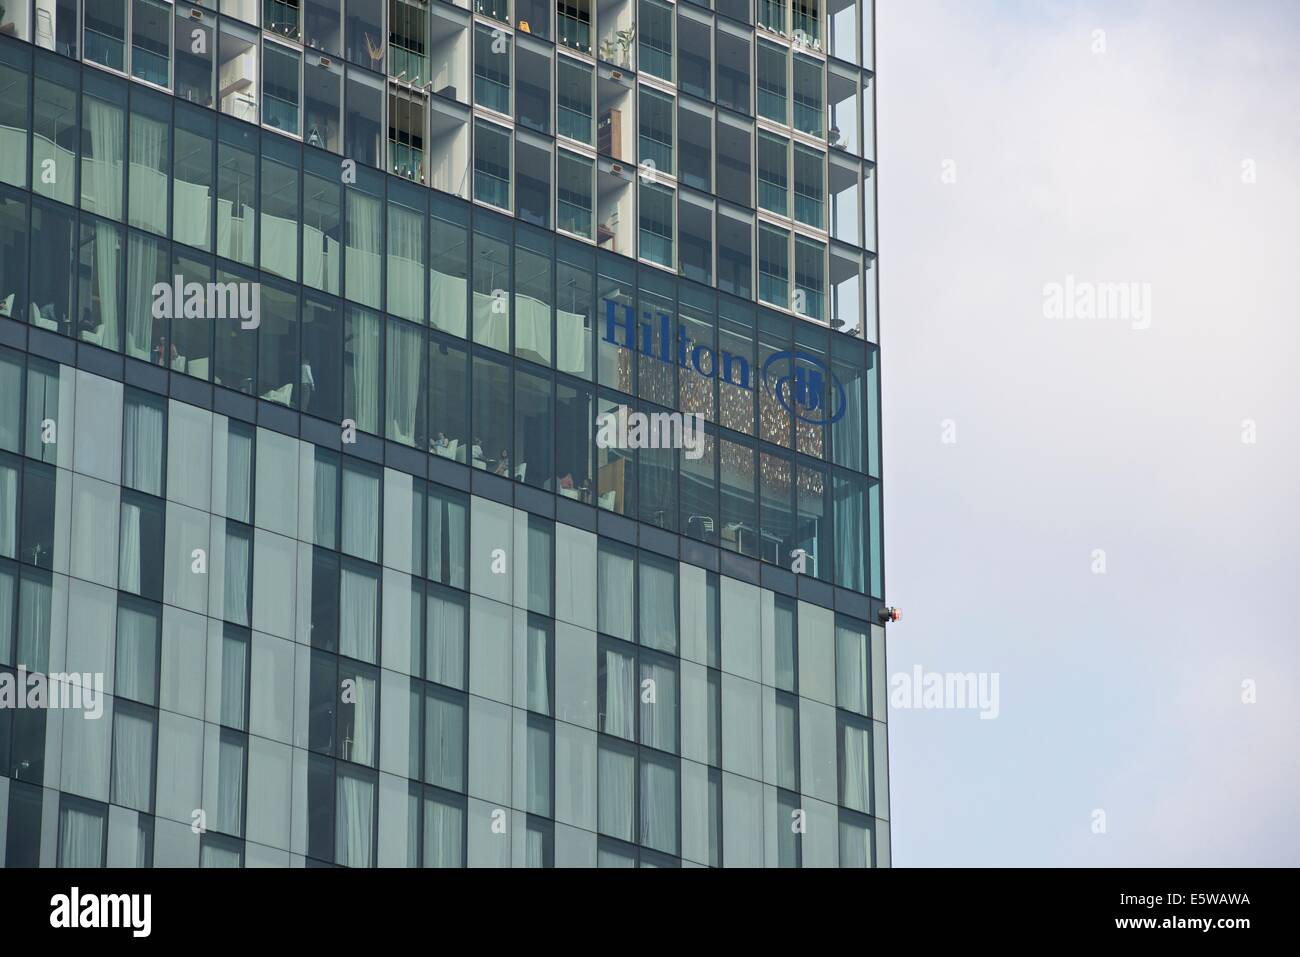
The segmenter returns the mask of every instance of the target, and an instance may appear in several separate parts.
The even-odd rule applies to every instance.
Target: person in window
[[[302,409],[309,412],[311,408],[311,400],[315,386],[314,378],[310,362],[310,357],[305,356],[301,365]]]
[[[508,450],[502,448],[495,471],[495,474],[499,476],[510,477],[510,463]]]
[[[473,464],[478,467],[485,467],[486,463],[483,461],[482,440],[477,435],[474,439],[472,447],[472,454]]]
[[[449,441],[443,432],[439,431],[436,436],[432,444],[432,450],[436,453],[443,454],[449,447]]]

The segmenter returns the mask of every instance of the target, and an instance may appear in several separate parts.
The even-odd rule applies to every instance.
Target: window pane
[[[671,854],[677,854],[678,803],[677,764],[672,760],[648,755],[643,752],[641,760],[640,829],[640,844]]]
[[[466,726],[464,700],[431,693],[425,698],[425,782],[456,791],[464,791],[465,744]]]
[[[133,0],[132,25],[132,74],[136,77],[165,88],[170,85],[170,57],[172,5],[161,0]]]

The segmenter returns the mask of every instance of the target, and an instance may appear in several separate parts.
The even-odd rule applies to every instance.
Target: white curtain
[[[605,653],[606,680],[603,707],[605,717],[604,732],[632,741],[635,732],[634,715],[634,703],[637,699],[635,689],[634,658],[606,648]]]
[[[546,629],[529,625],[527,632],[527,706],[529,710],[544,714],[550,714],[550,699],[548,654],[549,636]]]
[[[17,469],[0,463],[0,556],[15,558],[17,547]]]
[[[868,828],[860,827],[842,820],[839,825],[840,849],[839,867],[844,868],[866,868],[870,866],[871,850],[871,832]]]
[[[371,314],[351,311],[346,318],[347,332],[345,347],[348,354],[352,383],[350,412],[354,415],[357,426],[360,430],[371,433],[379,433],[379,405],[380,383],[379,374],[381,343],[380,318]]]
[[[388,326],[386,377],[386,414],[387,420],[386,437],[407,445],[414,445],[420,393],[420,372],[422,368],[424,338],[420,328],[398,321],[392,321]]]
[[[48,671],[48,663],[51,623],[51,607],[52,585],[24,576],[19,587],[18,645],[16,663],[27,667],[29,671],[44,673]]]
[[[461,338],[465,338],[467,325],[466,304],[468,281],[464,278],[443,274],[435,269],[430,271],[430,304],[431,324],[436,328]]]
[[[634,640],[633,624],[634,579],[632,559],[622,554],[602,549],[598,552],[598,629],[603,632],[626,640]]]
[[[175,208],[174,213],[173,237],[176,241],[199,248],[209,248],[212,189],[210,185],[188,182],[178,177],[173,182]]]
[[[11,573],[0,570],[0,664],[13,664],[13,624],[17,593],[15,578]]]
[[[164,414],[161,408],[141,402],[127,402],[125,406],[123,483],[131,488],[156,496],[161,496],[164,426]]]
[[[644,560],[639,566],[640,588],[640,642],[648,646],[675,653],[677,645],[676,624],[677,601],[675,595],[675,576],[673,568],[666,568]]]
[[[297,222],[269,214],[264,211],[261,216],[262,240],[262,269],[289,278],[297,277]]]
[[[222,643],[220,720],[223,725],[243,730],[245,723],[245,695],[248,645],[243,641],[229,636],[223,636]]]
[[[867,532],[866,516],[863,505],[863,490],[860,482],[854,480],[835,478],[834,522],[835,568],[837,583],[842,587],[861,592],[866,588],[864,560],[864,551]]]
[[[93,200],[90,208],[99,215],[116,220],[122,219],[122,159],[124,152],[124,117],[121,108],[87,95],[83,100],[84,110],[83,123],[90,136],[90,155],[83,154],[83,169],[88,175],[89,182],[82,185],[82,195],[90,194]]]
[[[601,748],[598,755],[598,829],[601,833],[626,841],[634,840],[633,829],[635,773],[635,759],[632,755],[611,749]]]
[[[61,809],[59,832],[59,866],[67,868],[103,867],[102,855],[105,821],[102,817],[69,807]]]
[[[677,849],[676,835],[677,829],[677,799],[676,776],[673,768],[652,760],[643,760],[640,765],[641,775],[641,817],[640,840],[642,844],[667,853],[675,854]]]
[[[163,246],[132,231],[128,240],[128,259],[127,272],[128,292],[126,334],[126,355],[148,361],[152,358],[153,340],[152,289],[158,277],[163,258]]]
[[[869,731],[845,723],[843,727],[843,802],[846,807],[866,813],[871,812],[868,775],[870,763],[869,754]]]
[[[676,752],[676,726],[677,704],[676,675],[670,667],[643,659],[641,675],[643,682],[648,679],[653,681],[654,703],[648,703],[641,699],[638,686],[638,701],[641,701],[642,742],[658,749],[671,752]]]
[[[331,549],[336,547],[335,529],[337,516],[338,468],[336,463],[317,459],[314,462],[313,506],[314,533],[313,540],[314,544]]]
[[[833,440],[834,462],[856,469],[864,469],[862,417],[865,408],[865,372],[852,376],[840,375],[845,391],[846,407],[842,418],[833,424]],[[835,396],[833,390],[830,401],[834,402]]]
[[[121,518],[119,556],[119,586],[122,590],[138,595],[141,590],[142,565],[141,536],[141,511],[137,505],[124,501],[121,506]]]
[[[529,827],[526,832],[526,842],[525,851],[526,855],[525,866],[529,868],[543,868],[545,864],[545,835],[543,831],[537,828]]]
[[[534,727],[530,725],[527,729],[527,748],[528,754],[526,811],[548,817],[551,813],[551,740],[549,732],[545,728]]]
[[[343,471],[343,498],[342,549],[345,553],[374,562],[378,562],[380,516],[379,511],[380,485],[378,476],[345,467]]]
[[[251,583],[251,542],[243,536],[230,534],[228,530],[226,536],[224,570],[225,568],[223,615],[226,621],[245,626],[250,625],[249,616],[249,591]]]
[[[169,129],[167,124],[133,111],[130,123],[129,161],[130,165],[129,225],[149,229],[158,233],[165,233],[167,226],[168,175],[167,170]]]
[[[465,608],[460,603],[443,599],[434,595],[428,597],[426,679],[452,687],[463,688],[465,669]]]
[[[464,706],[434,696],[426,697],[425,758],[426,782],[457,791],[462,787],[463,771],[463,746],[465,730]]]
[[[340,586],[340,654],[373,664],[376,660],[376,623],[378,607],[378,579],[344,566],[341,573]]]
[[[151,811],[150,792],[153,770],[153,723],[119,708],[114,715],[112,792],[114,803],[147,813]]]
[[[864,715],[868,714],[869,660],[866,634],[838,626],[837,703],[839,707]]]
[[[516,353],[530,352],[538,355],[544,363],[549,364],[551,345],[551,308],[549,304],[528,296],[515,295],[515,312]]]
[[[82,330],[81,338],[112,350],[117,350],[120,336],[120,322],[118,296],[121,255],[121,236],[118,228],[112,224],[97,221],[94,225],[95,247],[95,284],[98,295],[101,326],[98,330]]]
[[[229,431],[227,441],[226,468],[227,479],[226,516],[246,524],[251,523],[250,506],[251,495],[253,443],[252,437],[233,431]]]
[[[304,223],[303,252],[304,284],[320,289],[333,295],[339,295],[339,269],[340,259],[338,239],[323,232],[310,223]]]
[[[242,837],[242,820],[244,781],[244,748],[242,742],[222,736],[218,746],[217,807],[213,827],[221,832]]]
[[[355,682],[352,706],[352,725],[345,757],[356,763],[373,766],[375,755],[374,743],[376,720],[376,687],[374,679],[353,673],[345,673],[344,677],[350,678]]]
[[[0,357],[0,401],[0,441],[0,448],[16,452],[20,450],[21,432],[21,422],[20,418],[23,366],[18,360]],[[4,306],[4,290],[0,288],[0,306]]]
[[[424,867],[459,868],[463,861],[463,812],[459,807],[432,800],[426,800],[424,807]]]
[[[382,273],[383,210],[381,200],[358,193],[356,190],[348,190],[346,200],[347,226],[346,273],[346,298],[378,309],[381,303]]]
[[[424,258],[424,228],[425,218],[401,207],[390,205],[388,215],[388,246],[386,259],[388,270],[388,288],[387,311],[391,314],[423,323],[424,319],[423,299],[425,279]]]
[[[374,786],[366,781],[341,773],[337,780],[336,825],[336,863],[351,867],[370,867],[372,854],[372,828],[374,797]]]
[[[449,579],[447,584],[457,587],[465,588],[467,571],[466,560],[466,541],[468,509],[460,503],[448,503],[446,519],[448,528],[449,554]]]
[[[240,867],[239,852],[230,848],[222,847],[210,843],[206,843],[202,846],[200,868],[221,868],[236,869]]]
[[[118,611],[117,623],[116,666],[114,692],[117,696],[148,704],[154,704],[157,645],[157,623],[155,617],[123,604]]]

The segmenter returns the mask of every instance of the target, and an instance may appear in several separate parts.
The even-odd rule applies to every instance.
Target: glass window
[[[340,757],[358,764],[374,766],[377,758],[376,723],[378,712],[378,683],[377,670],[341,660],[339,674],[340,689],[339,726]],[[346,647],[348,630],[344,627],[342,633]],[[343,578],[346,600],[347,574],[346,569]],[[350,649],[341,646],[341,652],[347,654]]]
[[[556,27],[559,42],[573,49],[586,53],[591,53],[591,32],[592,0],[557,0],[556,7],[557,12]]]
[[[381,308],[383,277],[384,210],[383,205],[384,177],[372,171],[357,169],[357,181],[345,187],[346,228],[345,295],[349,299],[375,309]]]
[[[639,218],[640,222],[640,256],[648,261],[670,268],[674,267],[675,211],[675,194],[672,189],[642,181],[640,188]]]
[[[529,714],[527,721],[526,747],[527,753],[527,768],[525,810],[531,814],[549,816],[552,812],[553,800],[554,730],[552,721]]]
[[[551,174],[553,165],[551,141],[520,129],[515,136],[515,161],[518,171],[515,183],[515,209],[518,220],[548,229],[551,225]]]
[[[712,284],[713,272],[713,202],[693,195],[685,190],[679,192],[680,242],[679,259],[680,274],[687,278],[706,284]]]
[[[762,516],[762,543],[761,556],[764,561],[788,567],[793,553],[792,541],[794,520],[793,510],[794,466],[788,458],[763,451],[760,455],[760,485]]]
[[[116,82],[95,74],[88,74],[82,99],[81,162],[81,207],[109,218],[121,220],[123,211],[123,187],[126,89]]]
[[[759,223],[759,299],[787,309],[790,305],[789,282],[789,232],[764,223]]]
[[[510,450],[512,427],[510,413],[510,371],[507,364],[476,354],[473,358],[473,371],[471,381],[472,439],[470,461],[473,467],[498,474],[509,474]],[[507,472],[499,471],[503,466]]]
[[[133,0],[132,21],[132,75],[151,83],[164,87],[170,86],[170,69],[172,4],[158,0]]]
[[[335,862],[342,866],[370,868],[374,863],[376,795],[377,788],[374,780],[351,771],[346,771],[341,764],[338,768],[335,843]]]
[[[821,62],[796,54],[793,65],[793,126],[797,130],[819,137],[824,136],[824,104],[823,79],[824,69]]]
[[[343,71],[341,65],[330,62],[317,54],[307,53],[304,71],[304,141],[309,145],[337,153],[341,151],[342,103],[342,91]]]
[[[404,184],[394,182],[390,188],[387,223],[387,309],[390,314],[421,324],[425,322],[425,288],[426,246],[425,225],[427,218],[426,190]]]
[[[625,546],[601,539],[598,556],[597,598],[598,614],[597,626],[600,632],[629,641],[634,639],[633,603],[635,598],[634,559],[631,550]]]
[[[295,136],[300,135],[301,77],[301,53],[267,39],[264,43],[263,85],[263,121],[267,126]]]
[[[712,89],[712,24],[708,17],[694,12],[679,4],[677,11],[677,32],[679,48],[679,63],[678,84],[681,91],[705,99],[711,99]]]
[[[209,108],[214,106],[214,56],[216,52],[215,16],[178,3],[175,18],[175,40],[176,58],[175,97]]]
[[[439,684],[462,690],[466,689],[468,630],[469,619],[466,598],[457,592],[431,585],[428,592],[425,631],[425,678]]]
[[[795,218],[802,222],[823,230],[826,226],[824,214],[826,186],[825,181],[825,154],[796,143],[794,150]]]
[[[426,54],[426,42],[428,34],[428,12],[424,0],[389,0],[389,75],[415,86],[422,86],[429,78]]]
[[[534,374],[521,367],[515,375],[515,446],[516,460],[513,464],[507,459],[498,463],[495,473],[540,488],[548,487],[551,474],[552,437],[554,428],[551,405],[552,383],[549,377]]]
[[[428,578],[459,589],[467,588],[468,502],[466,496],[431,485],[427,512],[429,525],[428,534]]]
[[[125,47],[127,17],[126,0],[104,0],[85,4],[84,25],[84,40],[85,58],[120,72],[126,72]]]
[[[509,131],[476,118],[474,141],[474,199],[505,209],[510,209],[511,183],[511,137]]]
[[[79,59],[78,22],[80,0],[47,0],[37,11],[38,22],[35,39],[36,44],[43,48],[53,50],[72,59]],[[20,4],[10,18],[16,21],[16,35],[23,37],[25,33],[25,4]]]
[[[292,281],[298,279],[298,227],[300,216],[298,189],[300,152],[298,148],[279,139],[268,136],[262,142],[261,169],[261,268]]]
[[[637,682],[634,647],[623,642],[600,638],[597,665],[597,683],[599,707],[598,728],[601,732],[631,741],[635,739]]]
[[[476,23],[474,33],[474,103],[507,115],[512,115],[511,102],[511,46],[512,36],[498,29]]]
[[[557,228],[593,240],[594,184],[594,160],[560,149],[557,155]]]
[[[27,131],[31,129],[29,93],[29,76],[31,69],[30,53],[23,48],[6,46],[0,53],[0,144],[0,181],[22,188],[27,187]]]
[[[115,224],[85,216],[81,225],[78,263],[80,312],[76,326],[79,339],[115,351],[120,351],[121,295],[123,291],[121,280],[123,264],[122,229]]]
[[[837,622],[836,633],[837,652],[836,661],[837,687],[837,706],[865,716],[870,714],[870,696],[871,680],[869,634],[864,625],[842,620]]]
[[[430,687],[426,693],[424,703],[425,714],[424,733],[424,781],[454,791],[465,791],[466,745],[467,729],[465,695]]]
[[[775,696],[776,720],[776,782],[779,787],[792,791],[798,791],[799,786],[798,775],[799,764],[798,745],[799,736],[798,725],[798,702],[795,695],[779,692]]]
[[[789,176],[788,140],[763,130],[758,133],[757,150],[758,202],[759,207],[780,215],[788,215]]]
[[[750,62],[749,39],[737,29],[720,24],[716,32],[716,50],[715,71],[716,103],[745,114],[750,114]]]
[[[642,845],[673,855],[677,854],[679,788],[678,781],[678,765],[676,760],[642,751],[640,766],[640,823],[639,838]]]
[[[303,0],[303,38],[305,46],[321,50],[327,54],[338,55],[342,50],[341,13],[341,0]]]
[[[383,338],[381,318],[374,313],[357,307],[348,306],[344,315],[344,417],[353,421],[358,429],[373,434],[379,434],[380,376],[381,355]]]
[[[430,451],[444,458],[465,463],[468,449],[469,387],[468,356],[464,349],[439,337],[430,340],[430,428],[431,440]]]
[[[826,277],[826,245],[796,234],[794,245],[795,293],[791,302],[792,309],[802,315],[820,322],[825,320]],[[817,425],[816,439],[821,442],[821,428]],[[814,453],[819,457],[823,454],[820,448]]]
[[[639,70],[670,82],[674,81],[673,30],[674,8],[661,0],[640,0],[638,32],[639,50]]]
[[[154,781],[156,712],[118,699],[114,702],[111,789],[112,803],[147,813],[152,811],[154,806],[153,785]]]
[[[638,687],[640,706],[640,740],[642,744],[671,753],[678,752],[678,677],[675,659],[644,650],[641,654]]]
[[[221,655],[218,714],[221,725],[245,731],[247,720],[249,675],[249,634],[241,629],[228,625],[224,629],[221,641]]]
[[[756,75],[757,97],[757,112],[759,116],[784,124],[788,122],[788,54],[783,48],[760,39],[757,48]]]
[[[557,120],[557,133],[588,145],[593,145],[592,119],[593,115],[593,70],[590,66],[565,56],[559,56],[556,60]]]
[[[802,835],[797,825],[801,816],[798,795],[778,791],[777,800],[777,842],[778,866],[784,868],[796,868],[802,865],[801,849]]]
[[[78,122],[78,68],[71,64],[51,59],[36,58],[32,150],[32,192],[72,205],[76,196],[76,160],[80,136]]]
[[[399,320],[390,320],[387,327],[385,377],[385,410],[387,438],[422,450],[428,448],[425,402],[428,393],[427,364],[423,331],[418,327]]]
[[[757,511],[755,497],[755,454],[752,445],[725,440],[720,441],[721,544],[724,548],[758,558],[760,537],[757,524]]]
[[[107,831],[107,806],[65,795],[61,799],[58,834],[58,866],[66,868],[97,868],[103,866]]]
[[[838,760],[840,775],[839,804],[862,813],[871,813],[871,720],[851,716],[843,712],[838,712],[839,734]]]
[[[356,69],[348,69],[346,75],[345,100],[346,117],[344,127],[344,155],[359,162],[373,167],[384,168],[384,92],[382,83],[379,79]],[[349,4],[349,14],[353,7]]]
[[[128,222],[133,227],[146,229],[163,236],[167,235],[169,219],[167,163],[170,155],[171,121],[171,106],[165,97],[137,88],[132,88],[130,99],[129,185]]]
[[[675,172],[673,122],[674,102],[672,97],[647,87],[641,86],[638,115],[639,131],[639,164],[651,180],[656,171],[672,176]]]
[[[333,295],[339,295],[341,258],[340,247],[342,224],[342,192],[337,162],[328,160],[308,150],[305,159],[306,170],[303,180],[303,283]],[[264,232],[263,243],[265,248],[266,238]]]
[[[172,182],[174,214],[173,236],[176,241],[204,250],[212,250],[213,198],[216,179],[214,165],[215,119],[211,113],[177,105],[175,113],[175,147]],[[227,223],[233,223],[234,210],[228,198],[222,209],[222,220]],[[244,200],[249,202],[251,186],[246,185]],[[223,154],[223,162],[229,162],[229,154]]]
[[[122,485],[160,498],[163,494],[163,466],[165,459],[166,414],[163,400],[140,392],[128,391],[124,402]]]
[[[382,72],[384,63],[385,37],[383,30],[383,12],[384,0],[349,0],[346,4],[344,34],[347,60],[376,72]]]
[[[302,368],[300,378],[301,397],[300,406],[303,411],[325,420],[336,423],[341,421],[343,386],[343,365],[341,349],[341,308],[337,302],[306,296],[303,305],[302,330]]]
[[[22,321],[31,317],[31,305],[26,295],[28,256],[28,211],[25,199],[0,194],[0,316]]]
[[[299,295],[296,288],[263,281],[261,285],[261,323],[258,335],[259,360],[258,365],[258,393],[263,399],[295,408],[300,398],[301,383],[310,377],[310,371],[302,369],[299,352]]]
[[[597,824],[599,833],[627,841],[633,840],[634,834],[636,787],[636,757],[633,749],[602,737],[598,749],[598,811]],[[662,789],[656,789],[656,797],[662,797]],[[661,833],[656,828],[656,837]]]
[[[126,592],[155,600],[161,600],[163,583],[164,503],[160,500],[124,490],[122,497],[119,534],[119,588]]]
[[[116,661],[114,684],[114,696],[152,705],[157,705],[158,662],[161,627],[161,612],[156,606],[124,597],[119,602],[117,618]]]
[[[258,146],[256,131],[235,123],[224,121],[220,124],[217,181],[217,254],[251,267],[255,264],[254,253],[257,196],[256,183],[256,161]]]
[[[836,473],[834,481],[835,533],[836,547],[836,582],[842,587],[861,592],[866,591],[866,558],[864,530],[867,526],[864,478],[843,473]]]
[[[548,48],[539,48],[520,38],[516,51],[517,121],[519,125],[544,133],[551,133],[551,56]]]
[[[439,198],[434,195],[431,222],[432,235],[430,246],[430,287],[431,323],[434,328],[462,338],[466,336],[468,294],[467,289],[469,263],[468,254],[467,214],[462,206]]]
[[[258,53],[258,39],[253,31],[239,26],[226,17],[221,22],[217,68],[219,83],[221,112],[254,124],[258,123],[259,88]]]
[[[752,123],[734,119],[720,113],[716,125],[716,184],[718,197],[747,208],[752,207],[752,144],[753,134]]]
[[[72,273],[80,258],[73,252],[77,241],[77,216],[69,209],[35,202],[31,210],[31,303],[29,319],[32,325],[65,335],[73,334],[73,294],[78,290]]]

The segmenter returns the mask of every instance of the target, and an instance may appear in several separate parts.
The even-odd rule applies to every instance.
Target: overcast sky
[[[975,710],[890,710],[892,841],[894,865],[1300,865],[1300,384],[1300,303],[1300,3],[1242,0],[1103,3],[989,0],[877,0],[878,134],[887,599],[904,613],[888,634],[888,672],[997,672],[1000,716],[982,721]],[[1148,284],[1150,316],[1046,318],[1044,286],[1072,282]],[[1243,681],[1254,681],[1255,703],[1243,702]]]

